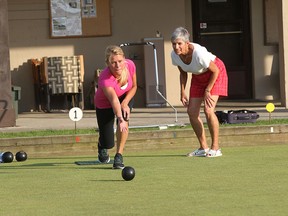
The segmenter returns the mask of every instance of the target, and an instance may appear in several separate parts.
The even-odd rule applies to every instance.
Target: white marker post
[[[269,113],[269,123],[271,123],[271,113],[274,111],[275,107],[273,103],[269,103],[266,105],[266,109]],[[274,132],[274,128],[272,126],[270,129],[271,134],[272,133]]]
[[[269,103],[266,105],[266,109],[269,113],[269,123],[271,120],[271,113],[274,111],[275,107],[273,103]]]
[[[69,114],[69,118],[73,121],[75,122],[75,135],[76,133],[76,122],[81,120],[83,116],[83,113],[81,109],[77,107],[74,107],[70,109]]]

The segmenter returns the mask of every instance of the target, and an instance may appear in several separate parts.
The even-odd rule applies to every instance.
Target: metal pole
[[[171,106],[175,113],[175,122],[178,122],[178,114],[176,108],[171,104],[169,102],[159,90],[159,81],[158,68],[157,55],[157,51],[154,43],[150,42],[134,42],[132,43],[126,43],[120,44],[120,47],[127,46],[144,45],[153,46],[154,58],[155,66],[155,70],[156,88],[156,92]]]

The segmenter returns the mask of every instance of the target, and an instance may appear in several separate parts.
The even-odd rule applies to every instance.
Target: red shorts
[[[218,58],[216,58],[214,62],[218,68],[219,68],[220,72],[216,81],[213,87],[210,91],[211,95],[227,96],[228,94],[228,81],[227,72],[224,63]],[[210,77],[212,73],[210,70],[207,71],[199,75],[197,75],[193,74],[192,77],[190,89],[190,98],[195,98],[204,97],[205,90],[209,82]]]

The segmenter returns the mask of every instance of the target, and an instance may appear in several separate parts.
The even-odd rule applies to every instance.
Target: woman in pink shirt
[[[124,147],[128,137],[128,124],[133,103],[133,98],[137,89],[136,68],[134,63],[130,60],[125,58],[123,50],[118,46],[111,45],[106,48],[105,55],[105,59],[107,66],[100,74],[98,81],[98,88],[95,94],[94,100],[96,111],[97,121],[99,129],[98,158],[101,163],[107,163],[111,160],[107,150],[114,147],[114,127],[115,115],[117,118],[117,123],[116,136],[117,142],[116,147],[117,147],[114,159],[113,168],[118,169],[124,168],[122,153],[123,154]]]
[[[227,96],[228,80],[226,69],[224,63],[217,57],[210,52],[208,52],[206,48],[198,44],[189,42],[190,33],[184,28],[179,26],[172,34],[171,40],[173,48],[171,55],[173,65],[177,66],[180,72],[181,103],[188,108],[187,110],[191,124],[200,143],[200,147],[194,151],[186,155],[189,156],[201,156],[214,157],[223,156],[219,145],[219,123],[215,113],[215,109],[219,96]],[[211,136],[212,143],[210,149],[209,148],[206,139],[203,123],[200,117],[200,109],[203,102],[204,102],[204,111]],[[192,76],[189,99],[186,95],[185,89],[189,72]]]

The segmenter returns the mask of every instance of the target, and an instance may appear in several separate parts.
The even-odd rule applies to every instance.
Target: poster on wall
[[[89,18],[96,17],[96,0],[82,0],[82,17],[85,18]]]
[[[85,37],[106,36],[110,36],[112,32],[111,31],[111,13],[110,0],[49,0],[50,12],[50,37],[53,38]]]
[[[80,0],[51,0],[50,3],[51,10],[52,26],[52,36],[73,36],[82,35],[81,12]]]

